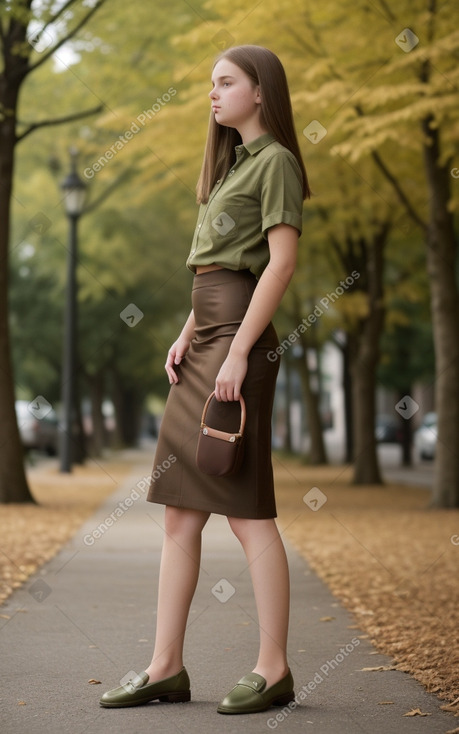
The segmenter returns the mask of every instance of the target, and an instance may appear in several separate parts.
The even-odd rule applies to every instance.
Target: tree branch
[[[39,38],[42,34],[51,24],[55,23],[62,14],[73,4],[78,0],[67,0],[55,14],[48,19],[43,27],[39,32],[36,37]]]
[[[389,170],[388,168],[377,151],[372,151],[371,156],[378,167],[385,177],[393,187],[400,201],[403,205],[409,215],[413,220],[423,231],[427,231],[427,224],[419,215],[403,190],[399,182]],[[359,105],[355,105],[354,108],[360,117],[365,117],[364,113],[362,109]]]
[[[32,124],[20,135],[16,136],[16,142],[20,142],[22,140],[32,132],[37,129],[44,127],[68,123],[101,112],[105,106],[101,104],[98,107],[77,113],[74,113],[61,118],[57,118],[40,121]]]
[[[91,212],[95,209],[109,197],[115,189],[123,183],[130,177],[131,171],[128,169],[121,173],[119,177],[112,183],[91,203],[85,206],[83,213],[85,215]]]
[[[35,63],[28,68],[27,73],[28,74],[36,69],[44,63],[63,45],[76,35],[76,34],[88,21],[92,16],[107,0],[97,0],[96,4],[89,11],[76,25],[73,29]]]
[[[376,151],[372,151],[371,156],[385,177],[391,184],[404,207],[409,215],[413,220],[423,231],[427,231],[427,223],[419,216],[395,177],[389,170],[379,155]]]

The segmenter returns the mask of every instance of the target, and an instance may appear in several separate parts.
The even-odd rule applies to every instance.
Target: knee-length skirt
[[[222,269],[195,275],[193,282],[192,299],[196,328],[188,353],[177,368],[179,382],[171,386],[160,428],[147,501],[236,517],[260,519],[276,517],[276,511],[271,456],[271,423],[274,394],[279,363],[275,351],[279,342],[271,322],[249,352],[247,373],[241,391],[246,403],[247,415],[244,439],[244,456],[241,468],[235,475],[220,477],[203,474],[196,466],[196,449],[204,403],[214,388],[217,375],[228,353],[232,341],[244,317],[256,286],[256,278],[248,271],[233,271]],[[230,403],[238,410],[239,403]]]

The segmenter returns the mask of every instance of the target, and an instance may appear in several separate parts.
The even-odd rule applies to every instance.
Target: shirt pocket
[[[228,204],[221,200],[214,198],[208,212],[208,229],[211,240],[216,245],[224,245],[233,241],[238,237],[240,221],[243,205]]]

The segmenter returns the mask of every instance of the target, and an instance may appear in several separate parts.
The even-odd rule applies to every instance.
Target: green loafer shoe
[[[182,667],[182,670],[176,675],[148,685],[149,676],[145,671],[129,681],[124,685],[104,693],[99,702],[102,707],[126,707],[144,704],[157,699],[162,702],[166,702],[173,703],[190,701],[191,697],[190,688],[190,680],[186,669]]]
[[[261,676],[255,673],[250,673],[242,678],[224,699],[218,707],[217,712],[223,714],[245,714],[263,712],[271,706],[283,706],[294,700],[293,679],[290,669],[286,676],[275,684],[266,690],[266,680]]]

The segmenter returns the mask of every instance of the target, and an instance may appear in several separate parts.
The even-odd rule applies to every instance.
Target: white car
[[[428,412],[423,418],[419,429],[415,432],[414,439],[414,446],[420,458],[423,459],[433,460],[435,457],[435,453],[437,438],[437,416],[435,412]]]
[[[55,412],[51,408],[42,419],[36,418],[30,408],[31,402],[24,400],[16,400],[15,405],[18,426],[23,447],[27,450],[36,450],[45,452],[50,456],[56,456],[58,452],[58,420]]]

